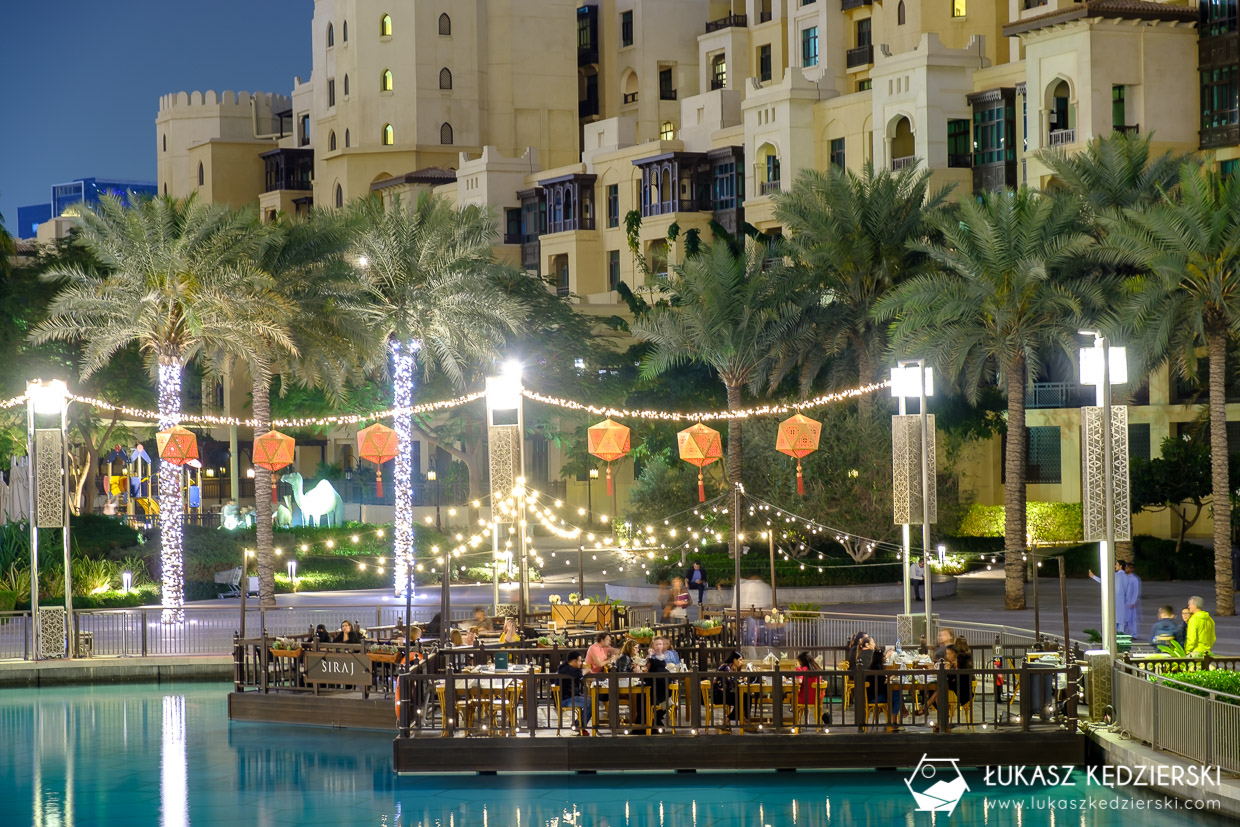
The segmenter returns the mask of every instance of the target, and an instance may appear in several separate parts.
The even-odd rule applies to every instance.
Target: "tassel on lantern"
[[[606,469],[606,474],[607,490],[608,496],[614,496],[611,468],[611,463],[609,462]]]
[[[378,499],[382,499],[383,495],[381,466],[377,471],[376,480],[376,496]]]
[[[705,502],[705,495],[704,480],[702,471],[699,468],[698,484],[699,498],[699,502]]]
[[[803,497],[805,493],[801,462],[798,460],[796,469],[797,489],[797,494]]]
[[[272,473],[272,491],[271,500],[272,504],[276,504],[278,500],[277,497],[277,488],[278,482],[276,476]]]

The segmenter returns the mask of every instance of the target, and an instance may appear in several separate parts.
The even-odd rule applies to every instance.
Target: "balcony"
[[[765,181],[760,183],[760,195],[769,195],[781,191],[781,180],[772,180],[770,181]]]
[[[724,29],[736,27],[743,28],[747,26],[747,15],[743,14],[733,14],[726,17],[707,22],[705,26],[706,33],[710,33]]]
[[[1236,112],[1232,112],[1230,118],[1224,113],[1215,119],[1218,125],[1205,127],[1199,131],[1201,149],[1219,148],[1240,145],[1240,123],[1234,123]],[[1229,119],[1234,121],[1231,123],[1225,123]]]
[[[710,88],[712,91],[724,89],[726,84],[726,79],[724,78],[713,76],[710,81]]]
[[[899,171],[916,166],[917,160],[917,156],[905,156],[892,158],[891,167],[892,171]]]
[[[1070,145],[1076,142],[1076,128],[1066,129],[1051,131],[1048,136],[1048,146],[1053,147]]]
[[[872,0],[841,0],[841,9],[845,11],[872,5]]]
[[[276,149],[261,154],[265,167],[265,193],[283,190],[308,191],[312,189],[313,149]]]
[[[1034,8],[1046,6],[1048,1],[1049,0],[1023,0],[1022,6],[1024,10],[1029,10]]]
[[[869,65],[873,63],[873,46],[870,44],[849,49],[846,53],[846,68],[851,70],[857,68]]]
[[[972,165],[972,159],[971,154],[948,154],[948,168],[970,168]]]
[[[1026,408],[1033,409],[1073,408],[1094,405],[1096,401],[1096,392],[1093,387],[1067,382],[1034,382],[1026,389]]]
[[[660,100],[667,101],[676,101],[678,98],[678,91],[675,89],[661,89],[659,94]]]
[[[521,244],[523,240],[521,233],[505,233],[503,236],[503,243],[512,245]]]
[[[1113,125],[1113,132],[1131,137],[1138,135],[1139,131],[1139,125]]]
[[[641,213],[643,217],[672,214],[679,212],[709,212],[713,210],[713,203],[709,201],[700,202],[693,198],[685,199],[681,198],[641,205]]]
[[[637,102],[638,98],[638,92],[633,92],[629,93],[625,93],[623,96],[623,104],[631,104]]]
[[[771,21],[773,17],[772,11],[767,10],[759,12],[759,23],[765,23]]]

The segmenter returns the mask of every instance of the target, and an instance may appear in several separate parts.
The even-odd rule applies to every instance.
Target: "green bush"
[[[1168,686],[1196,695],[1206,695],[1197,689],[1226,693],[1235,696],[1240,696],[1240,672],[1233,670],[1212,669],[1188,672],[1175,673],[1174,677],[1169,676],[1161,678],[1161,682]],[[1229,703],[1240,705],[1240,697],[1235,698],[1219,698]]]
[[[1072,542],[1079,542],[1083,535],[1082,503],[1041,502],[1031,501],[1026,503],[1026,515],[1029,532],[1036,544],[1041,545]],[[954,534],[964,537],[1003,537],[1005,526],[1005,507],[1001,505],[993,506],[973,504],[963,508],[961,518]]]
[[[71,518],[71,537],[77,552],[83,556],[94,558],[106,556],[110,552],[135,546],[142,542],[140,533],[115,517],[92,514],[76,515]]]
[[[9,612],[15,610],[17,603],[17,592],[5,590],[0,590],[0,612]]]

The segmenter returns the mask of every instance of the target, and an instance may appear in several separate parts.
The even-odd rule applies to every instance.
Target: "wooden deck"
[[[378,730],[389,731],[395,735],[397,728],[393,699],[377,698],[363,699],[358,695],[322,695],[283,693],[233,692],[228,695],[228,712],[230,720]]]

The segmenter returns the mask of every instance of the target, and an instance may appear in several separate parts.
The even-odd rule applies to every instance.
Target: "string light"
[[[412,589],[412,578],[408,570],[413,561],[414,538],[413,532],[412,477],[412,399],[415,355],[421,344],[414,342],[404,349],[397,339],[391,342],[394,359],[394,401],[400,412],[394,415],[394,429],[397,435],[398,452],[395,458],[394,481],[395,502],[394,511],[394,591],[399,596],[407,587]]]

